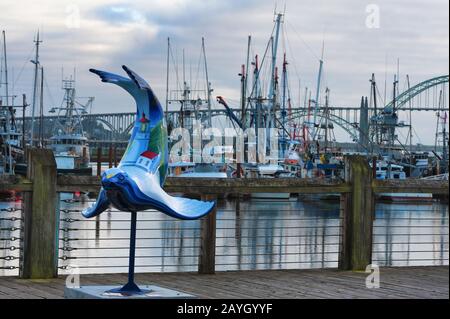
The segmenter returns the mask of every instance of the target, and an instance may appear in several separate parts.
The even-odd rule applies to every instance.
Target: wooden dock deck
[[[200,275],[196,273],[156,273],[136,274],[137,283],[154,284],[190,293],[202,298],[340,298],[424,298],[449,299],[449,266],[421,267],[380,268],[380,289],[368,289],[365,285],[366,273],[362,272],[342,271],[331,269],[299,270],[271,270],[219,272],[213,275]],[[37,280],[21,279],[14,277],[0,277],[0,299],[18,298],[22,299],[63,298],[63,293],[65,282],[65,277],[61,276],[56,279]],[[102,274],[100,275],[81,275],[81,285],[99,285],[106,284],[119,285],[125,283],[127,274]]]

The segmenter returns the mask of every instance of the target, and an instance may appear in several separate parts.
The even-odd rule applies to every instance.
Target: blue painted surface
[[[135,99],[137,107],[137,114],[135,123],[127,149],[118,167],[110,169],[104,172],[101,180],[102,186],[96,204],[83,211],[83,216],[89,218],[97,216],[106,210],[111,205],[122,211],[136,212],[151,209],[156,209],[172,217],[180,219],[197,219],[211,212],[215,206],[215,202],[205,202],[191,199],[169,196],[162,188],[167,173],[168,159],[167,132],[164,121],[164,115],[161,105],[147,82],[134,72],[125,66],[123,67],[129,78],[103,71],[91,69],[90,71],[98,75],[103,82],[115,84],[126,90]]]

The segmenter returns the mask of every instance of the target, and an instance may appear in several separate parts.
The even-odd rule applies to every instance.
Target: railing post
[[[59,231],[58,226],[57,201],[56,184],[57,176],[56,163],[52,151],[48,149],[30,149],[28,152],[28,167],[27,176],[33,183],[33,191],[24,193],[23,212],[23,247],[21,265],[19,273],[20,277],[25,278],[37,278],[42,279],[49,278],[53,278],[57,276],[58,255],[58,237]]]
[[[374,207],[375,202],[371,184],[372,180],[372,173],[368,165],[367,159],[362,156],[350,156],[345,158],[345,181],[351,183],[352,187],[351,193],[341,194],[341,208],[343,220],[342,239],[339,257],[339,269],[344,270],[365,270],[366,266],[371,264],[372,256],[372,235],[373,229]]]
[[[201,219],[201,228],[200,249],[200,253],[198,263],[198,274],[215,274],[215,267],[216,225],[216,208],[207,215]],[[201,196],[201,199],[206,201],[211,200],[215,200],[217,196],[213,195],[206,194]]]

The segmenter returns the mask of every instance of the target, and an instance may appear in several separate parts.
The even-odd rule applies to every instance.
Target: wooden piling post
[[[117,167],[118,166],[117,153],[117,146],[114,146],[113,155],[114,167]]]
[[[113,164],[113,150],[112,145],[109,146],[108,157],[108,167],[111,168],[112,168]]]
[[[345,178],[347,182],[351,183],[352,187],[351,193],[341,194],[341,208],[343,212],[343,220],[342,239],[338,267],[342,270],[365,270],[366,266],[371,264],[372,256],[372,238],[374,211],[374,205],[375,201],[371,183],[372,181],[372,173],[365,157],[361,156],[350,156],[345,158]]]
[[[372,159],[372,178],[375,179],[376,179],[377,165],[377,159],[378,158],[374,157]]]
[[[198,274],[215,274],[215,264],[216,228],[216,209],[215,209],[201,219],[201,228],[200,249],[200,253],[198,263]],[[217,196],[213,195],[206,194],[201,196],[201,199],[206,201],[211,200],[215,200]]]
[[[237,178],[241,178],[242,176],[241,177],[241,172],[242,168],[241,163],[237,163],[236,170],[236,176]]]
[[[23,215],[23,246],[21,266],[19,272],[20,278],[42,279],[49,278],[53,278],[57,276],[58,252],[59,217],[57,211],[57,199],[56,186],[57,176],[56,163],[52,151],[48,149],[29,149],[27,153],[28,155],[28,169],[27,176],[33,183],[33,188],[32,192],[24,192]]]
[[[102,155],[102,148],[99,146],[97,149],[97,176],[100,176],[101,175],[101,171]]]
[[[87,148],[85,145],[82,149],[82,156],[83,160],[87,158]]]

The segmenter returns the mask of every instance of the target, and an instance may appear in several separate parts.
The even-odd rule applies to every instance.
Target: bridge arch
[[[419,83],[407,90],[400,94],[395,100],[395,105],[396,109],[398,109],[405,105],[405,104],[416,96],[432,87],[437,86],[441,84],[449,82],[449,75],[444,75],[433,78],[427,80]],[[394,105],[394,101],[390,101],[385,107],[385,110],[391,111]]]
[[[364,145],[360,143],[360,134],[364,134],[357,125],[346,120],[334,114],[330,114],[326,115],[320,113],[316,116],[321,120],[327,118],[329,121],[343,129],[352,139],[352,141],[358,144],[368,152],[379,150],[367,137],[368,145]],[[305,118],[308,116],[308,112],[307,111],[303,112],[296,113],[294,118],[299,119]]]

